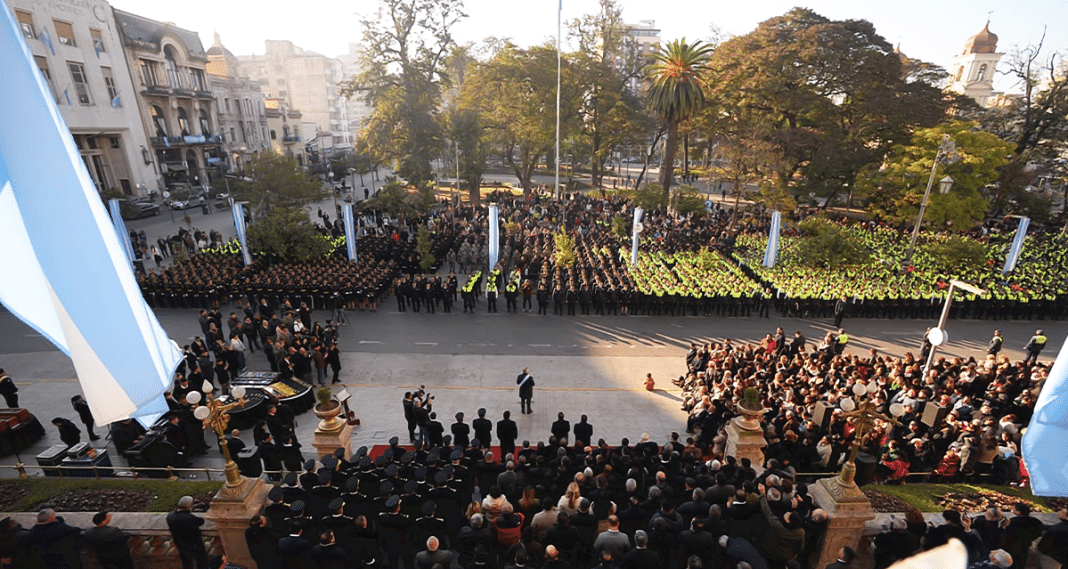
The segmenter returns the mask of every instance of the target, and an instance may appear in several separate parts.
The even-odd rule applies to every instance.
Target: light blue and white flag
[[[499,253],[499,231],[498,208],[497,204],[490,204],[488,207],[489,214],[488,229],[488,249],[489,267],[487,273],[495,268]]]
[[[635,207],[632,227],[632,238],[631,261],[632,266],[637,264],[639,239],[642,228],[642,224],[641,222],[644,211],[641,207]]]
[[[109,207],[112,220],[117,236],[129,262],[132,264],[135,258],[134,252],[124,220],[122,219],[120,201],[116,198],[109,199]]]
[[[1014,270],[1018,261],[1020,254],[1022,251],[1030,221],[1028,217],[1021,217],[1018,228],[1002,271],[1004,275]]]
[[[352,204],[342,204],[342,213],[346,242],[347,251],[349,260],[354,263],[358,262],[357,253],[357,241]]]
[[[247,232],[245,221],[243,206],[241,202],[232,202],[231,208],[237,235],[241,248],[243,261],[246,267],[252,264],[251,252],[248,245]]]
[[[1068,341],[1066,339],[1050,371],[1036,403],[1030,423],[1022,440],[1022,452],[1030,478],[1031,491],[1037,496],[1052,497],[1068,497],[1068,447],[1065,443],[1068,439]]]
[[[770,268],[774,267],[777,257],[781,225],[781,211],[772,212],[771,224],[768,241],[763,261],[762,266]]]
[[[0,248],[0,263],[18,277],[0,279],[0,300],[10,311],[39,332],[71,358],[83,392],[98,425],[130,417],[149,417],[167,410],[163,395],[182,356],[141,296],[139,288],[115,230],[69,132],[9,10],[0,11],[0,123],[0,226],[4,227],[4,247]]]

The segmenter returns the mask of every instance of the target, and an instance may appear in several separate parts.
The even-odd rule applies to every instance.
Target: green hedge
[[[30,492],[4,511],[12,512],[28,512],[37,511],[42,504],[57,496],[76,490],[120,489],[142,491],[152,494],[154,499],[146,512],[171,512],[180,498],[186,495],[196,496],[202,494],[217,492],[223,485],[223,481],[202,482],[154,480],[131,480],[61,479],[56,479],[18,479],[0,480],[0,484],[29,486]]]

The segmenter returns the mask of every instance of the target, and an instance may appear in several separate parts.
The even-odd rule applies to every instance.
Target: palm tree
[[[660,174],[660,181],[666,198],[670,196],[670,187],[673,180],[673,172],[680,124],[700,111],[705,101],[703,87],[710,57],[713,47],[700,41],[689,44],[684,38],[660,47],[652,54],[653,61],[646,70],[646,77],[650,83],[647,93],[648,103],[664,122],[667,128],[667,137],[663,163]]]

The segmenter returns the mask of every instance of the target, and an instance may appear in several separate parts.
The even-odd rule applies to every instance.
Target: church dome
[[[963,54],[972,54],[995,53],[998,39],[997,35],[989,31],[989,20],[986,25],[979,33],[969,38],[965,45]]]

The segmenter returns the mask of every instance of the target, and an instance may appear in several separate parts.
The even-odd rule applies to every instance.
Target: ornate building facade
[[[989,21],[981,31],[967,40],[961,53],[955,56],[949,68],[951,83],[948,90],[971,97],[981,106],[994,106],[1000,99],[1002,95],[994,90],[993,82],[997,65],[1004,53],[997,53],[998,36],[989,31]]]
[[[263,96],[258,83],[239,74],[237,58],[222,45],[220,37],[216,32],[213,46],[207,50],[208,63],[206,67],[211,91],[215,96],[219,130],[223,140],[225,168],[230,171],[239,171],[248,159],[260,152],[269,148],[268,121]]]

